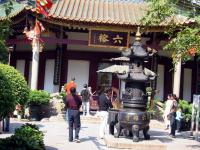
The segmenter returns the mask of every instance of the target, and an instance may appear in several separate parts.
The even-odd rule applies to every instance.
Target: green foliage
[[[190,60],[192,56],[199,55],[200,53],[200,36],[199,32],[200,22],[200,17],[198,13],[195,14],[197,15],[190,19],[196,20],[196,24],[191,25],[181,25],[176,23],[174,19],[171,20],[168,24],[166,31],[171,39],[171,40],[164,48],[164,50],[172,51],[173,64],[176,64],[180,59],[181,57],[182,61],[186,61]],[[181,1],[175,0],[148,0],[149,2],[149,8],[147,11],[147,15],[141,20],[145,26],[160,24],[162,22],[166,21],[166,19],[173,18],[173,17],[178,15],[178,11],[181,9],[192,12],[191,14],[194,14],[193,11],[195,7],[191,0],[188,0],[187,3],[191,8],[188,10],[187,6],[183,7],[180,2]],[[183,13],[181,13],[181,15],[186,15]]]
[[[33,105],[37,105],[48,104],[50,99],[50,94],[48,92],[41,90],[31,90],[29,97],[28,104],[29,106]]]
[[[185,100],[179,100],[179,108],[181,108],[182,112],[183,119],[187,122],[191,121],[192,113],[192,104],[190,104]]]
[[[14,111],[16,103],[17,104],[25,105],[28,99],[29,91],[29,89],[25,80],[23,76],[17,70],[12,67],[8,65],[2,64],[0,64],[0,118],[5,116]]]
[[[8,65],[0,64],[0,69],[2,69],[2,73],[4,73],[7,77],[7,78],[11,84],[12,89],[12,93],[14,94],[17,104],[18,103],[22,105],[25,105],[28,99],[30,89],[29,88],[25,79],[23,75],[13,67],[12,67]]]
[[[195,54],[199,54],[200,52],[200,43],[199,28],[186,27],[181,31],[178,32],[175,39],[174,37],[164,48],[164,50],[172,51],[173,52],[172,54],[173,62],[176,63],[179,59],[178,55],[179,56],[181,56],[182,60],[183,61],[187,61],[191,59]],[[192,50],[194,50],[193,54],[190,53],[190,50],[194,49]]]
[[[146,16],[141,20],[143,25],[149,26],[151,25],[156,26],[162,22],[167,18],[173,14],[177,13],[176,12],[176,8],[175,5],[177,2],[177,0],[147,0],[148,2],[148,8]]]
[[[151,119],[155,119],[160,121],[164,120],[162,119],[163,113],[163,108],[159,107],[161,106],[157,104],[161,101],[159,100],[154,100],[153,103],[153,107],[151,110],[150,106],[150,102],[148,102],[147,106],[147,110],[150,115]]]
[[[15,130],[15,134],[12,136],[5,139],[0,139],[0,149],[3,150],[45,150],[45,146],[43,140],[44,135],[43,134],[41,131],[39,131],[38,127],[35,125],[29,124],[25,124],[27,125],[24,125],[18,129]]]
[[[8,61],[8,50],[6,46],[5,40],[9,37],[10,34],[11,36],[12,31],[10,26],[11,24],[11,19],[10,21],[9,17],[6,18],[2,21],[0,21],[0,62],[3,63],[7,63]],[[7,16],[11,13],[11,11],[13,8],[13,4],[12,0],[8,0],[8,2],[4,4],[5,12]]]
[[[59,94],[62,98],[66,96],[66,94],[67,96],[66,91],[61,91]]]
[[[9,113],[14,111],[16,102],[15,99],[15,98],[12,92],[11,83],[3,71],[3,70],[0,65],[0,120],[4,117],[8,115]]]

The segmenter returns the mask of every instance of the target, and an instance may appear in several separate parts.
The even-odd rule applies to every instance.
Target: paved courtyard
[[[142,141],[138,143],[134,143],[134,146],[131,139],[125,139],[123,138],[115,139],[111,136],[110,135],[106,135],[106,143],[105,141],[101,139],[98,138],[98,123],[92,122],[90,122],[90,119],[85,119],[82,124],[82,127],[80,133],[80,137],[81,143],[69,142],[68,141],[68,135],[67,124],[63,121],[57,121],[37,122],[33,122],[38,125],[41,131],[43,131],[45,136],[44,140],[46,147],[47,150],[68,150],[66,149],[81,150],[85,149],[88,150],[115,150],[118,148],[108,148],[105,143],[109,145],[116,144],[120,145],[123,147],[123,144],[125,144],[124,146],[131,145],[132,143],[132,149],[142,150],[147,149],[144,147],[148,147],[148,150],[149,150],[154,147],[152,146],[158,145],[157,149],[164,149],[169,150],[173,149],[178,150],[195,150],[200,149],[200,142],[198,142],[189,137],[189,134],[186,132],[182,132],[181,134],[177,134],[177,138],[173,139],[169,137],[168,136],[167,132],[159,127],[155,130],[155,124],[151,128],[150,132],[151,136],[151,140],[147,141]],[[21,126],[24,122],[11,119],[11,129],[10,133],[2,134],[1,133],[0,138],[6,137],[11,135],[13,133],[14,129],[15,128]]]

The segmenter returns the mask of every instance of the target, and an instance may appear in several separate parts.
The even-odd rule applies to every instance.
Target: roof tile
[[[80,2],[80,0],[74,0],[76,1],[74,5],[74,8],[72,12],[71,19],[72,19],[76,18],[76,14],[77,15]]]
[[[92,21],[96,21],[98,17],[99,7],[99,0],[96,0],[94,3],[94,8],[93,12]]]
[[[84,8],[82,12],[82,16],[80,20],[83,21],[87,21],[87,17],[89,6],[89,1],[91,0],[85,0]]]
[[[83,12],[84,5],[85,3],[84,4],[85,0],[80,0],[80,4],[77,11],[77,15],[75,19],[76,20],[80,20]]]
[[[115,17],[114,23],[118,23],[120,21],[119,14],[119,3],[114,3],[114,11],[115,9],[114,15],[114,19]]]
[[[103,19],[103,10],[104,12],[103,1],[101,0],[99,2],[99,9],[98,18],[97,22],[101,22]]]
[[[77,21],[88,22],[95,23],[93,22],[99,23],[127,25],[140,25],[140,20],[145,14],[148,7],[147,3],[141,2],[143,3],[136,2],[129,0],[126,1],[124,0],[73,0],[60,0],[53,4],[53,6],[49,13],[49,17],[52,19],[60,18],[60,19],[68,21]],[[170,21],[170,20],[174,19],[177,24],[186,24],[196,21],[186,18],[188,17],[173,16],[172,17],[168,18],[163,22],[159,25],[164,26],[166,26]],[[30,10],[34,12],[35,12],[35,9],[31,9],[26,6],[16,4],[15,3],[13,12],[11,16],[13,17],[24,10]],[[0,20],[6,16],[2,13],[0,13]]]
[[[95,22],[103,23],[118,24],[128,24],[132,25],[139,24],[139,20],[142,15],[144,14],[143,9],[143,3],[136,3],[132,1],[104,0],[60,0],[55,3],[50,11],[49,16],[55,18],[60,18],[66,20],[76,21]],[[142,13],[140,14],[137,13]]]
[[[92,20],[92,16],[94,11],[94,1],[90,1],[89,4],[88,14],[87,21],[88,21]]]

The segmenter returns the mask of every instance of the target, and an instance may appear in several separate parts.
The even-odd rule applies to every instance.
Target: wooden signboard
[[[88,45],[90,46],[103,47],[112,47],[110,48],[114,47],[116,48],[119,47],[128,47],[129,45],[129,39],[130,35],[129,32],[112,31],[98,30],[90,30],[89,35],[89,41]]]

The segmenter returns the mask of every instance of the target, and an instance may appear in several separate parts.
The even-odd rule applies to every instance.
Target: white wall
[[[164,96],[164,65],[158,65],[158,74],[159,76],[157,78],[157,88],[155,89],[159,90],[159,94],[158,92],[155,96],[155,99],[163,100]]]
[[[54,72],[55,60],[53,59],[48,59],[47,61],[46,59],[45,73],[44,86],[44,90],[50,92],[48,93],[53,93],[54,91],[54,83],[53,85]]]
[[[16,68],[20,73],[21,71],[21,73],[24,77],[25,65],[25,60],[17,60],[16,64]]]
[[[192,69],[186,69],[185,67],[184,71],[184,75],[183,88],[183,99],[189,101],[190,103],[191,99],[191,95],[192,83]]]
[[[83,88],[83,86],[85,83],[88,84],[89,76],[89,65],[90,65],[89,61],[81,60],[68,60],[68,70],[67,81],[68,83],[71,79],[71,78],[75,77],[75,82],[77,85],[77,92],[81,92],[81,91]]]

